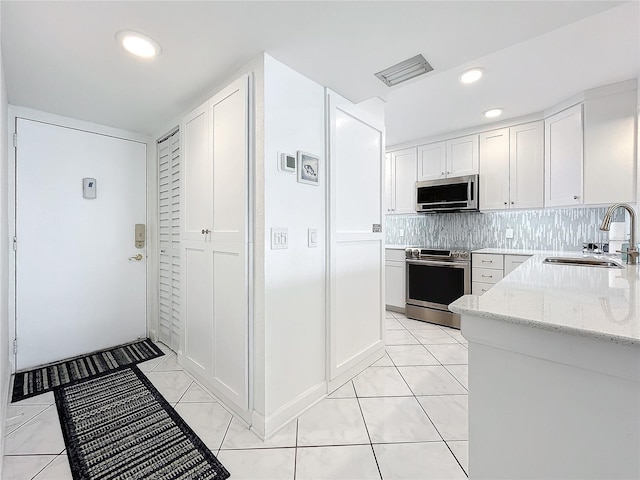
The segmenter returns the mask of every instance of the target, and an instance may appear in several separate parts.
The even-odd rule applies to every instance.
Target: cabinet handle
[[[578,195],[574,195],[573,199],[575,200],[579,199],[579,196]]]
[[[492,278],[492,275],[481,275],[482,278]]]
[[[444,170],[442,173],[441,171],[441,175],[444,176],[445,174]]]
[[[202,229],[201,233],[204,235],[205,234],[209,234],[210,232],[210,230],[208,229]]]
[[[485,263],[493,263],[493,261],[491,260],[483,260],[480,262]]]
[[[446,172],[448,176],[450,173],[450,171],[449,171]]]
[[[511,203],[513,206],[515,202],[513,201],[511,201]]]
[[[509,203],[505,201],[504,204],[505,205],[507,205]]]

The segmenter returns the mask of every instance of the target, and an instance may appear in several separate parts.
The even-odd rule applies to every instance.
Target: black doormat
[[[18,401],[50,391],[61,386],[96,377],[107,372],[156,358],[165,354],[148,339],[140,341],[107,349],[26,371],[16,373],[13,387],[12,402]]]
[[[147,479],[168,480],[187,479],[191,480],[228,479],[229,473],[137,367],[131,366],[99,377],[56,389],[54,393],[70,466],[74,480],[138,480]]]

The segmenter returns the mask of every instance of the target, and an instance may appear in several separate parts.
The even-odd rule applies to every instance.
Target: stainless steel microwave
[[[478,194],[479,190],[478,185],[479,179],[478,175],[465,176],[435,180],[416,182],[416,211],[426,213],[469,211],[478,211]]]

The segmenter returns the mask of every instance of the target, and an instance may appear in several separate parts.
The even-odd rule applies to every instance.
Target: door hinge
[[[16,149],[17,147],[17,133],[14,133],[13,136],[13,144]]]
[[[17,354],[17,339],[14,339],[13,344],[13,353],[16,354]]]
[[[17,251],[17,237],[14,236],[13,239],[13,251]]]

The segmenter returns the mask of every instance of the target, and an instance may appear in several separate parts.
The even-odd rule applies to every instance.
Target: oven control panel
[[[470,261],[470,254],[468,249],[441,249],[419,248],[408,248],[404,250],[406,259],[434,259],[456,261]]]

